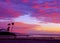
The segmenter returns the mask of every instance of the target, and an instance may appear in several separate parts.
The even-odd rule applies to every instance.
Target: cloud
[[[6,20],[0,19],[0,22],[6,22],[11,20]]]
[[[22,6],[19,10],[19,6],[16,5],[12,3],[9,5],[5,2],[0,2],[0,18],[4,18],[2,19],[6,18],[10,19],[8,18],[13,18],[17,17],[21,15],[25,15],[23,14],[22,13],[22,9],[21,11]],[[16,8],[16,6],[17,6],[17,7]]]
[[[16,3],[15,5],[16,1],[13,0],[14,1],[10,1],[10,4],[6,3],[6,1],[1,1],[0,4],[0,18],[12,18],[20,16],[25,14],[31,12],[30,10],[32,9],[28,6],[21,3],[17,4]],[[19,2],[18,0],[17,3],[18,2]]]
[[[23,33],[32,34],[56,34],[54,33],[59,34],[60,28],[60,24],[54,23],[50,23],[46,24],[42,23],[44,24],[41,23],[40,25],[31,24],[27,24],[22,22],[15,22],[15,26],[13,30],[15,32]]]
[[[47,22],[60,23],[60,19],[59,21],[60,15],[60,6],[59,8],[60,4],[59,6],[60,3],[60,2],[59,2],[56,0],[55,1],[51,0],[40,0],[42,1],[36,0],[26,0],[28,2],[24,2],[25,0],[14,0],[10,1],[6,1],[8,2],[4,1],[1,1],[0,4],[0,18],[14,18],[22,15],[26,15],[28,13],[32,13],[28,15],[31,15],[31,17],[34,17],[40,20],[41,21]],[[6,3],[9,2],[11,4]]]
[[[38,3],[33,3],[35,4],[31,7],[36,10],[34,11],[33,11],[31,16],[34,17],[35,17],[40,20],[42,16],[43,17],[45,18],[43,19],[42,20],[46,22],[47,22],[60,23],[60,19],[59,21],[60,15],[60,7],[57,6],[60,6],[59,4],[60,4],[58,1],[51,1],[53,0],[49,1],[46,0],[46,1],[40,4]],[[56,3],[55,4],[55,2],[56,2]],[[51,3],[52,3],[52,4],[51,5]]]
[[[33,17],[30,17],[30,15],[23,15],[25,16],[20,16],[16,18],[13,19],[14,22],[21,22],[29,24],[40,24],[38,23],[43,21],[40,21]]]
[[[32,31],[38,31],[35,29],[38,29],[34,27],[39,26],[39,25],[32,24],[28,24],[21,22],[15,22],[15,23],[14,27],[13,32],[17,32],[21,33],[19,32],[24,33],[30,33]]]

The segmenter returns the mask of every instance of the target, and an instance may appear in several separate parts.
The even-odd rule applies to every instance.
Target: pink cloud
[[[12,9],[1,8],[0,11],[0,18],[12,18],[17,17],[21,15],[23,15],[19,12],[17,12]]]

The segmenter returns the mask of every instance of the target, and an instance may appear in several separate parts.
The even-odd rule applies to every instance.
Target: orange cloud
[[[41,28],[37,25],[33,24],[28,24],[20,22],[15,22],[15,26],[16,28],[12,31],[23,33],[29,33],[31,31],[37,31],[37,29]],[[19,29],[18,30],[18,28],[19,28]]]

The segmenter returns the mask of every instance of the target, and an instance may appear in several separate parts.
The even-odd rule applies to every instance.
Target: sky
[[[54,33],[59,34],[60,34],[60,0],[0,0],[0,28],[7,28],[7,24],[13,22],[15,23],[14,28],[12,30],[13,32],[23,33],[30,34],[28,33],[32,34],[30,33],[37,34],[42,34],[40,33],[44,34],[48,33],[49,35],[50,33],[53,34],[51,33],[56,34]],[[10,31],[11,31],[11,30],[10,30]]]

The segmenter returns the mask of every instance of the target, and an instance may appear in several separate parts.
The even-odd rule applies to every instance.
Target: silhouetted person
[[[8,26],[7,31],[10,31],[10,27],[9,28]]]
[[[12,26],[11,31],[12,31],[14,24],[14,22],[11,23]]]
[[[11,24],[9,22],[8,26],[7,31],[10,31],[10,26]]]

